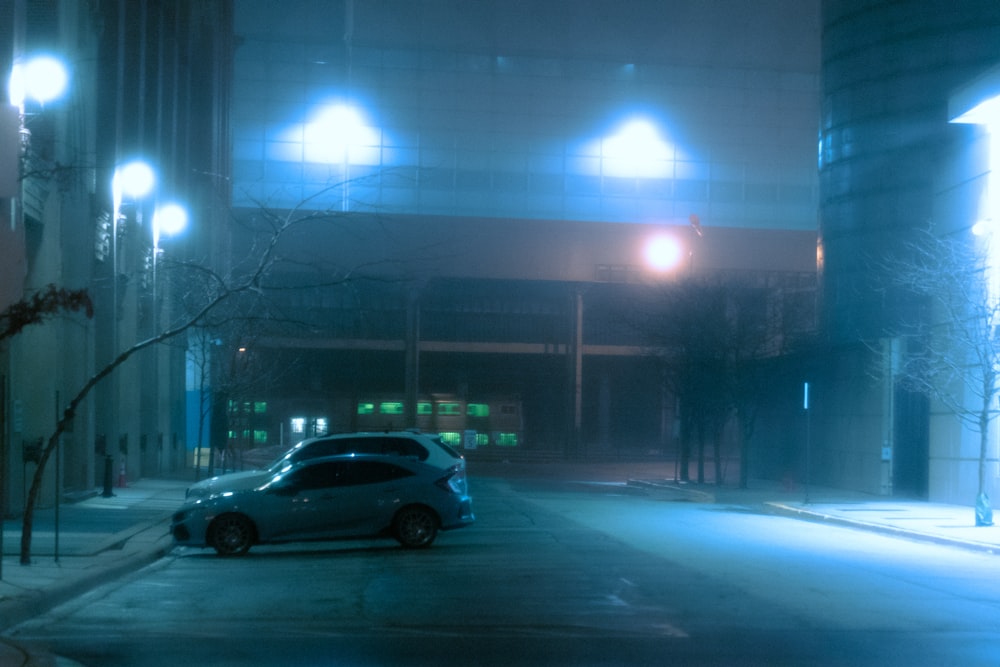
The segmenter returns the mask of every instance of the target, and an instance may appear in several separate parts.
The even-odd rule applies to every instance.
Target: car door
[[[288,540],[325,537],[331,528],[330,505],[343,472],[343,463],[339,461],[322,461],[303,465],[291,471],[267,490],[260,517],[256,519],[264,540]]]
[[[375,535],[389,525],[401,498],[410,484],[414,473],[404,467],[389,461],[366,459],[346,459],[337,480],[337,486],[330,490],[323,508],[327,512],[328,522],[327,526],[334,536],[341,537]]]
[[[271,528],[271,539],[280,540],[319,539],[341,537],[374,535],[388,526],[403,489],[407,487],[407,479],[415,474],[404,467],[385,461],[345,458],[335,461],[310,463],[290,472],[287,476],[269,495],[268,524]]]

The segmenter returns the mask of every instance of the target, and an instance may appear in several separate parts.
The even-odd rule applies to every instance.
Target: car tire
[[[239,556],[247,553],[254,541],[254,526],[249,518],[241,514],[231,513],[221,515],[212,522],[209,534],[209,540],[210,544],[220,556]]]
[[[438,531],[439,523],[438,518],[435,513],[426,507],[418,506],[411,506],[402,509],[397,514],[393,522],[393,535],[400,544],[407,548],[422,548],[429,547],[435,539]]]

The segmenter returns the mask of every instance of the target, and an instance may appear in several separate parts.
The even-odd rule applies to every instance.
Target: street
[[[637,494],[620,485],[568,480],[492,478],[472,478],[477,524],[471,528],[443,534],[430,550],[405,551],[389,540],[256,547],[244,558],[220,559],[211,550],[179,549],[145,570],[87,594],[6,633],[19,642],[45,646],[55,654],[86,667],[193,665],[667,665],[996,665],[1000,651],[1000,586],[996,556],[764,514],[751,505],[666,502]]]

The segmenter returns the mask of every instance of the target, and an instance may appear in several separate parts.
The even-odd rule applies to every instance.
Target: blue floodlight
[[[620,123],[614,132],[602,138],[597,145],[597,154],[601,158],[601,175],[615,177],[662,178],[671,176],[673,163],[676,158],[676,147],[663,137],[661,128],[646,116],[632,116]]]
[[[308,162],[364,164],[378,164],[378,148],[381,138],[377,129],[369,125],[359,109],[352,105],[341,103],[337,103],[322,108],[304,127],[305,158]]]

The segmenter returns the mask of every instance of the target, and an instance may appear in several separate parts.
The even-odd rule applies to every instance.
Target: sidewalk
[[[822,522],[891,535],[981,551],[1000,555],[1000,509],[996,510],[995,522],[993,526],[978,527],[974,525],[975,515],[972,498],[968,506],[952,505],[874,495],[821,487],[789,489],[772,482],[751,481],[748,489],[720,488],[711,485],[681,484],[668,480],[630,479],[628,483],[664,498],[682,501],[756,506],[766,512],[804,520]]]
[[[181,505],[190,479],[142,479],[124,488],[115,488],[113,498],[94,497],[59,508],[58,543],[54,509],[36,511],[32,544],[32,565],[19,565],[20,520],[3,522],[2,563],[0,574],[0,665],[50,665],[45,656],[30,656],[21,646],[4,641],[1,634],[10,627],[42,613],[89,590],[152,563],[173,548],[168,529],[171,514]],[[667,501],[699,502],[738,506],[804,520],[824,522],[993,553],[1000,553],[1000,526],[975,527],[972,503],[966,507],[897,499],[826,488],[793,489],[769,482],[751,482],[749,489],[678,483],[656,475],[669,475],[666,470],[648,466],[559,464],[514,466],[478,464],[470,473],[480,477],[533,476],[585,483],[610,483],[630,486],[638,492]]]
[[[106,582],[111,581],[156,560],[172,547],[172,540],[168,534],[170,516],[183,502],[185,490],[191,481],[179,479],[164,480],[142,479],[123,488],[113,488],[113,497],[105,498],[98,495],[76,503],[60,506],[57,532],[55,509],[37,509],[32,532],[32,564],[27,566],[20,564],[21,519],[3,521],[2,547],[3,557],[0,578],[0,632]],[[0,664],[5,664],[3,646],[0,642]]]

